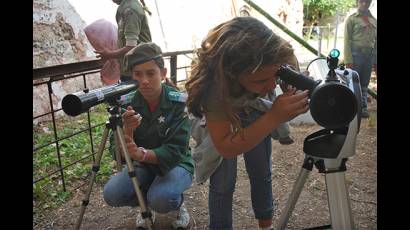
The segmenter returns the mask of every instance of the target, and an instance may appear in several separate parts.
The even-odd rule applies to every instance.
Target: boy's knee
[[[134,207],[138,206],[138,201],[135,192],[131,193],[128,191],[120,190],[109,186],[105,186],[104,188],[103,195],[104,200],[109,206],[116,207],[129,206]]]
[[[161,213],[167,213],[171,211],[176,211],[179,207],[182,199],[181,198],[181,194],[163,193],[151,194],[153,193],[148,193],[147,196],[147,200],[150,207],[150,208],[156,212]]]
[[[114,201],[116,201],[115,196],[115,192],[113,192],[111,188],[109,186],[105,185],[104,187],[103,194],[104,201],[110,206],[116,206],[116,203],[118,203]]]

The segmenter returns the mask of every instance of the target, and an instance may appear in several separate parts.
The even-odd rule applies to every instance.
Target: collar
[[[357,10],[354,14],[356,17],[365,16],[371,17],[373,18],[372,14],[371,14],[370,10],[368,10],[365,12]]]
[[[165,109],[173,106],[173,105],[168,96],[170,89],[171,88],[162,83],[162,91],[160,97],[160,101],[158,107],[162,109],[163,108]],[[137,90],[134,98],[132,102],[132,105],[136,107],[142,107],[147,106],[148,108],[148,104],[145,100],[141,93]]]

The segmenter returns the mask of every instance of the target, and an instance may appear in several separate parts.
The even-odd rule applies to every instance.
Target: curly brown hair
[[[235,130],[240,129],[240,121],[229,102],[229,97],[237,97],[247,91],[239,84],[239,78],[245,74],[254,72],[260,67],[266,65],[287,63],[294,58],[293,49],[290,44],[276,34],[263,23],[255,18],[251,17],[237,17],[220,24],[209,31],[202,43],[201,48],[196,51],[196,57],[193,62],[191,74],[185,86],[188,94],[187,105],[188,109],[194,116],[199,117],[205,112],[203,106],[208,98],[211,87],[215,88],[218,98],[222,101],[224,110],[232,124]]]

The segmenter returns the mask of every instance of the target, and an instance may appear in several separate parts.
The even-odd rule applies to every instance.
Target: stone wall
[[[67,0],[34,0],[33,5],[33,67],[35,68],[75,62],[82,60],[91,59],[93,55],[93,50],[86,37],[83,31],[85,24]]]
[[[93,50],[82,29],[86,26],[84,22],[67,0],[33,0],[33,68],[38,68],[95,59]],[[61,108],[61,100],[66,94],[81,90],[83,83],[81,77],[74,80],[64,80],[52,83],[52,96],[54,109]],[[33,88],[33,117],[50,112],[50,106],[47,85],[41,85]],[[94,74],[98,76],[93,76],[87,79],[87,88],[97,88],[102,86],[98,74]],[[52,117],[48,116],[37,119],[32,122],[36,123],[40,121],[48,120]],[[62,115],[61,111],[56,115]]]

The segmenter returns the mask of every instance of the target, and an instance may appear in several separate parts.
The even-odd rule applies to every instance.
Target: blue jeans
[[[374,60],[374,51],[363,52],[359,49],[361,48],[353,47],[352,46],[353,66],[353,70],[357,71],[359,75],[362,94],[362,108],[367,108],[367,99],[368,91],[367,93],[369,83],[371,77],[372,65],[375,61]]]
[[[162,177],[157,175],[146,167],[142,166],[135,166],[138,181],[142,193],[148,207],[159,213],[165,213],[178,210],[183,201],[183,192],[189,188],[192,182],[192,174],[185,169],[178,166],[174,168]],[[130,206],[134,207],[138,206],[138,200],[131,180],[129,176],[127,167],[124,167],[123,170],[111,178],[104,187],[103,195],[105,200],[108,205],[116,207],[126,206]]]
[[[272,161],[271,156],[272,148],[271,137],[267,136],[255,147],[244,154],[244,159],[246,168],[250,181],[252,206],[256,219],[271,219],[273,215],[272,181],[271,172]],[[210,220],[209,229],[232,229],[232,209],[233,195],[235,188],[237,169],[237,157],[229,159],[224,159],[220,165],[210,178],[209,193],[209,200],[208,200]],[[244,126],[248,125],[262,114],[254,112],[246,119],[241,119]]]

